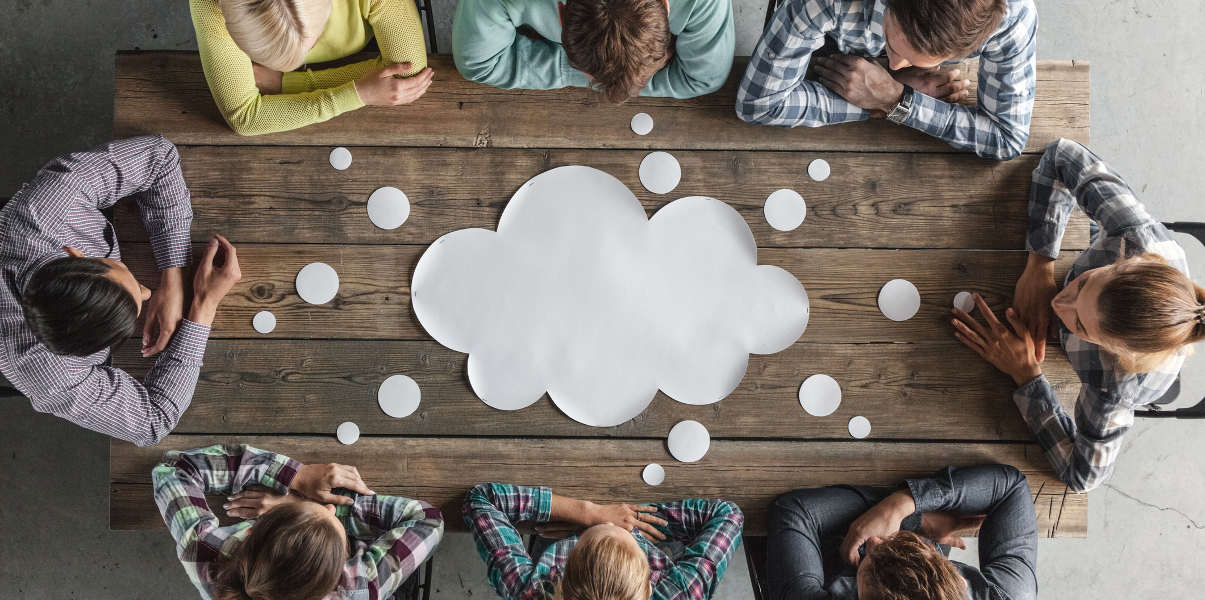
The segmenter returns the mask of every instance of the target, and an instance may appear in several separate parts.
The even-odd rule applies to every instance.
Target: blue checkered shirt
[[[871,113],[851,103],[818,82],[804,79],[812,53],[824,45],[826,36],[832,38],[841,54],[869,57],[880,57],[886,49],[882,23],[888,0],[785,0],[773,17],[748,64],[737,93],[736,112],[746,122],[765,125],[815,127],[868,119]],[[986,158],[1012,159],[1021,153],[1027,142],[1036,81],[1036,46],[1037,12],[1032,0],[1008,0],[1008,9],[998,28],[969,59],[979,57],[977,107],[948,103],[916,91],[905,125],[943,140],[956,149],[972,151]]]
[[[1062,410],[1053,387],[1042,375],[1017,388],[1012,397],[1057,474],[1074,491],[1089,491],[1110,478],[1123,438],[1134,422],[1134,409],[1159,399],[1175,381],[1186,356],[1180,351],[1148,373],[1128,373],[1119,366],[1116,356],[1077,336],[1059,322],[1061,343],[1082,384],[1075,408],[1074,420]],[[1122,178],[1086,147],[1063,138],[1051,144],[1033,174],[1026,249],[1049,258],[1056,258],[1070,213],[1076,204],[1099,225],[1089,249],[1079,256],[1068,273],[1064,286],[1086,271],[1111,264],[1120,259],[1148,253],[1161,255],[1169,264],[1187,274],[1188,267],[1184,251],[1162,224],[1151,217]]]

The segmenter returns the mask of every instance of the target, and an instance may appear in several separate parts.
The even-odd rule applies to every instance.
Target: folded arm
[[[453,29],[453,53],[458,70],[467,79],[505,89],[554,89],[572,86],[587,87],[590,81],[585,74],[570,66],[565,51],[559,44],[546,40],[535,40],[517,33],[518,23],[514,22],[509,3],[499,0],[461,0],[457,6]]]
[[[685,593],[685,597],[701,599],[710,598],[723,575],[730,559],[740,542],[745,517],[735,503],[723,500],[711,500],[695,498],[675,502],[655,504],[657,515],[667,522],[662,528],[668,538],[682,542],[685,546],[683,554],[676,558],[670,571],[662,576],[658,586],[671,586]]]
[[[349,536],[366,544],[356,555],[361,568],[356,571],[372,582],[370,586],[377,592],[376,597],[391,597],[395,590],[428,559],[442,539],[444,528],[444,521],[440,510],[425,502],[394,496],[373,495],[358,497],[342,519]]]
[[[685,29],[676,37],[674,58],[652,77],[640,94],[646,96],[690,98],[716,91],[724,84],[731,69],[735,44],[734,27],[731,2],[727,0],[697,0],[689,4],[690,13]],[[688,6],[681,6],[680,10],[686,10]]]
[[[535,576],[535,565],[528,553],[524,541],[514,524],[523,521],[548,522],[552,515],[552,494],[550,489],[490,483],[475,486],[466,496],[463,511],[465,522],[473,536],[479,553],[486,563],[489,580],[498,594],[507,599],[519,598],[541,585]]]

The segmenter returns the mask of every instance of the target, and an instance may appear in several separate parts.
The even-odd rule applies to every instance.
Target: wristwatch
[[[909,85],[903,84],[904,90],[899,101],[891,110],[886,117],[890,121],[901,125],[907,119],[911,112],[914,90]]]

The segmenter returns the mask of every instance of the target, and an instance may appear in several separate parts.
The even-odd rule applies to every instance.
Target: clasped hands
[[[926,68],[910,67],[891,72],[878,60],[840,54],[814,58],[813,63],[819,82],[857,107],[871,111],[873,116],[880,118],[892,110],[901,98],[905,84],[926,95],[951,103],[957,102],[969,96],[969,80],[960,79],[960,69],[944,71],[939,67]]]
[[[289,484],[290,494],[282,495],[268,488],[260,486],[250,486],[228,498],[223,507],[228,516],[246,519],[255,518],[278,506],[289,503],[311,501],[321,504],[347,505],[355,501],[351,498],[333,493],[334,488],[345,488],[361,494],[370,495],[376,494],[365,483],[355,467],[334,463],[321,465],[313,464],[302,466]]]
[[[851,565],[858,565],[861,559],[860,547],[872,538],[885,539],[899,531],[903,520],[915,512],[915,502],[908,491],[897,491],[881,501],[859,517],[850,525],[841,546],[840,555]],[[977,531],[984,521],[985,515],[962,515],[946,512],[922,513],[922,521],[919,534],[934,542],[965,549],[966,545],[961,535]]]
[[[666,520],[656,516],[657,508],[652,506],[625,504],[610,504],[602,505],[587,502],[585,509],[572,516],[572,520],[550,522],[536,526],[535,531],[542,537],[549,539],[562,539],[568,536],[577,534],[591,526],[608,523],[629,531],[634,528],[651,538],[658,541],[666,540],[666,535],[658,528],[668,525]]]
[[[230,290],[242,277],[236,249],[222,235],[215,235],[210,241],[196,268],[192,285],[193,297],[188,317],[191,321],[204,325],[212,325],[218,305]],[[146,304],[141,344],[141,354],[144,358],[152,356],[165,349],[184,316],[185,299],[187,295],[183,267],[167,268],[161,272],[158,286],[152,293]]]

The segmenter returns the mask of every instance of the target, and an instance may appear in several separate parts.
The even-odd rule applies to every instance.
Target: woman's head
[[[294,70],[304,63],[306,55],[322,34],[331,11],[331,0],[219,0],[219,5],[225,19],[227,29],[232,39],[249,57],[253,62],[277,71],[285,72]]]
[[[136,334],[136,320],[143,304],[150,296],[150,290],[141,285],[122,262],[105,258],[86,258],[75,248],[66,248],[69,255],[46,263],[33,274],[22,291],[21,299],[25,322],[37,339],[51,351],[59,355],[86,356],[110,347],[122,340]]]
[[[1120,261],[1111,265],[1085,271],[1068,284],[1051,302],[1056,315],[1068,329],[1082,339],[1098,344],[1118,356],[1124,369],[1131,372],[1143,372],[1153,368],[1183,346],[1205,339],[1205,290],[1195,284],[1182,272],[1169,265],[1159,255],[1147,254]]]
[[[220,565],[215,580],[215,597],[219,600],[319,600],[335,590],[340,580],[347,557],[346,533],[339,520],[335,518],[333,505],[321,505],[306,501],[279,505],[257,519],[244,541],[227,560]]]
[[[857,574],[858,597],[862,600],[965,600],[967,596],[967,584],[952,563],[915,533],[901,530],[887,539],[872,537],[866,543],[866,553],[859,563]]]
[[[650,573],[647,556],[630,532],[611,524],[600,524],[592,527],[583,532],[567,559],[558,582],[556,600],[648,600],[651,595]]]

